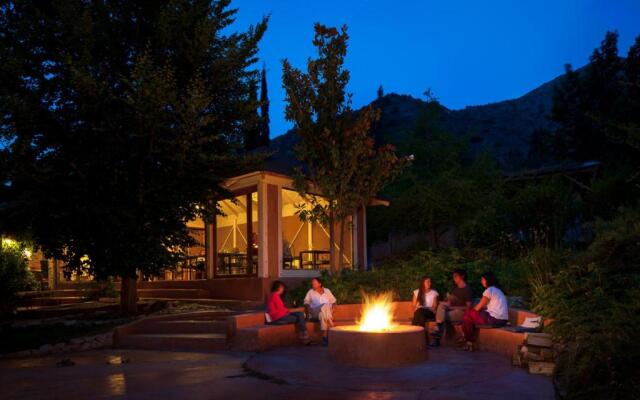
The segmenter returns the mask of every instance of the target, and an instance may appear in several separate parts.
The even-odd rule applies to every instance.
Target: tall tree
[[[28,230],[38,246],[49,256],[64,260],[71,271],[86,268],[99,280],[113,275],[122,278],[122,310],[135,311],[136,273],[154,274],[181,261],[184,248],[193,243],[184,223],[197,217],[210,218],[216,213],[215,198],[228,194],[221,185],[225,177],[244,166],[239,156],[245,122],[258,105],[251,102],[251,91],[258,79],[258,72],[250,68],[256,60],[257,46],[267,26],[266,18],[245,32],[232,33],[229,29],[238,10],[229,8],[230,0],[210,1],[187,0],[143,2],[113,1],[109,2],[72,0],[61,2],[10,1],[0,6],[0,135],[11,143],[6,153],[11,167],[0,205],[0,229],[12,231]]]
[[[348,37],[345,25],[339,30],[316,23],[313,43],[317,50],[318,58],[308,60],[306,73],[291,66],[288,60],[283,60],[283,85],[286,91],[286,118],[293,122],[295,131],[301,140],[296,149],[297,156],[305,165],[305,170],[300,169],[296,175],[296,189],[311,202],[311,208],[301,212],[301,217],[319,220],[329,226],[331,268],[335,271],[339,270],[344,258],[344,241],[346,219],[360,207],[365,206],[382,187],[398,174],[409,159],[397,157],[393,147],[388,144],[374,149],[374,141],[370,136],[371,124],[379,118],[379,112],[370,106],[354,112],[351,107],[351,95],[346,92],[350,72],[344,68]],[[339,223],[339,254],[336,260],[336,223]]]
[[[607,32],[600,46],[594,50],[589,63],[585,68],[574,72],[569,66],[564,78],[554,96],[551,117],[560,125],[554,135],[555,146],[561,159],[586,160],[599,160],[602,164],[602,174],[594,182],[589,200],[593,200],[592,210],[596,215],[607,216],[622,205],[635,205],[640,197],[640,107],[640,92],[638,84],[638,70],[640,70],[640,38],[637,38],[624,59],[618,55],[618,35],[614,32]]]
[[[266,70],[264,65],[261,72],[261,82],[260,105],[260,122],[261,126],[260,131],[260,146],[269,146],[270,136],[270,130],[269,126],[270,122],[269,111],[269,103],[267,83]]]
[[[250,110],[249,118],[245,119],[243,128],[244,134],[244,147],[245,151],[249,152],[259,147],[261,140],[261,131],[262,127],[261,118],[258,112],[258,103],[257,82],[251,84],[250,91],[249,100],[247,104],[254,105],[254,109]]]

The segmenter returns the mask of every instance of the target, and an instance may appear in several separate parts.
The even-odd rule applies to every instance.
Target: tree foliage
[[[616,191],[607,194],[600,193],[601,197],[606,196],[610,198],[606,205],[600,203],[595,211],[595,216],[611,216],[619,206],[631,206],[635,204],[640,194],[640,35],[629,50],[626,59],[618,54],[618,32],[607,32],[600,46],[594,50],[587,66],[580,70],[575,71],[568,64],[564,76],[554,95],[551,118],[559,124],[559,128],[550,139],[552,147],[556,149],[556,157],[562,160],[597,160],[602,162],[604,174],[600,177],[607,183],[599,186],[601,190],[609,187]]]
[[[343,260],[345,223],[347,218],[359,208],[368,204],[370,200],[387,183],[396,176],[407,162],[406,158],[397,158],[393,146],[385,145],[375,148],[373,139],[370,135],[372,123],[380,117],[378,111],[369,106],[355,112],[351,109],[351,95],[346,92],[350,72],[344,68],[348,37],[345,25],[340,30],[315,23],[315,34],[313,42],[319,57],[308,60],[306,73],[293,67],[286,59],[283,63],[283,85],[286,91],[286,118],[294,123],[295,132],[301,139],[296,149],[297,157],[305,164],[305,168],[298,171],[296,178],[296,189],[310,200],[312,212],[300,216],[322,216],[321,221],[329,225],[331,248],[331,263],[333,270],[338,269],[335,253],[335,223],[340,222],[340,254],[338,260]],[[323,198],[317,198],[316,194],[321,194]]]
[[[637,340],[637,333],[640,328],[640,242],[640,216],[636,210],[621,210],[618,217],[610,222],[599,221],[596,239],[584,254],[577,255],[567,266],[539,268],[533,284],[534,301],[539,312],[554,321],[549,328],[555,340],[562,345],[558,358],[554,378],[558,395],[565,399],[624,399],[637,398],[640,373],[638,361],[640,357],[640,345]]]
[[[88,268],[99,280],[113,275],[131,280],[138,270],[150,275],[182,259],[182,249],[192,243],[184,223],[199,216],[209,219],[216,211],[213,199],[227,193],[220,185],[225,177],[243,168],[244,161],[238,156],[246,124],[259,104],[250,96],[259,76],[251,67],[256,60],[257,45],[266,28],[266,18],[245,32],[229,32],[237,10],[229,8],[230,1],[168,1],[142,2],[121,1],[5,2],[0,8],[0,106],[1,114],[0,135],[11,144],[2,153],[11,169],[2,186],[4,203],[0,204],[1,228],[10,231],[28,229],[36,244],[49,256],[66,261],[68,269]]]
[[[0,242],[0,317],[12,312],[18,304],[18,291],[34,290],[36,286],[36,280],[29,270],[24,252],[25,248],[21,243],[2,239]]]
[[[436,100],[430,100],[420,112],[415,128],[409,133],[407,142],[398,149],[404,154],[411,154],[412,164],[402,176],[384,192],[392,201],[389,209],[372,210],[369,220],[373,229],[379,228],[386,232],[417,233],[428,233],[431,245],[435,248],[443,247],[442,237],[445,233],[455,229],[458,243],[468,246],[494,244],[505,225],[505,200],[503,196],[499,168],[491,157],[483,155],[470,160],[466,139],[455,137],[443,131],[439,125],[439,118],[442,107]]]

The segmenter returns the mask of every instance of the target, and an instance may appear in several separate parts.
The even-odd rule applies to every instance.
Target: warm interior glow
[[[391,330],[395,325],[393,321],[394,308],[392,292],[387,292],[377,295],[371,295],[363,294],[363,306],[361,319],[358,324],[361,331],[380,332]]]

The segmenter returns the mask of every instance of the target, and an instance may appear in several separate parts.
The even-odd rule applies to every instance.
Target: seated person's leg
[[[322,331],[327,331],[329,327],[333,325],[332,316],[332,306],[329,304],[323,304],[318,315]]]
[[[475,309],[468,309],[464,314],[462,320],[462,328],[465,340],[468,341],[472,341],[474,334],[476,317],[478,313]]]
[[[414,312],[412,320],[412,325],[419,326],[424,326],[425,322],[425,318],[423,313],[422,312],[422,308],[417,308]]]
[[[449,307],[446,314],[445,319],[448,322],[461,322],[466,309],[465,307]]]
[[[297,321],[297,317],[291,313],[271,322],[268,324],[273,325],[278,325],[295,324]]]
[[[438,305],[436,312],[435,319],[437,324],[441,324],[445,322],[446,320],[447,311],[449,310],[448,304],[444,302],[440,302]]]
[[[299,332],[306,332],[306,323],[305,319],[304,314],[303,312],[293,312],[289,315],[293,315],[295,319],[295,323],[297,327]]]

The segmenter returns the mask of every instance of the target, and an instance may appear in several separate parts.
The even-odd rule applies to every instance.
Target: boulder
[[[53,349],[53,346],[50,344],[45,344],[39,347],[39,353],[45,355],[51,353]]]

